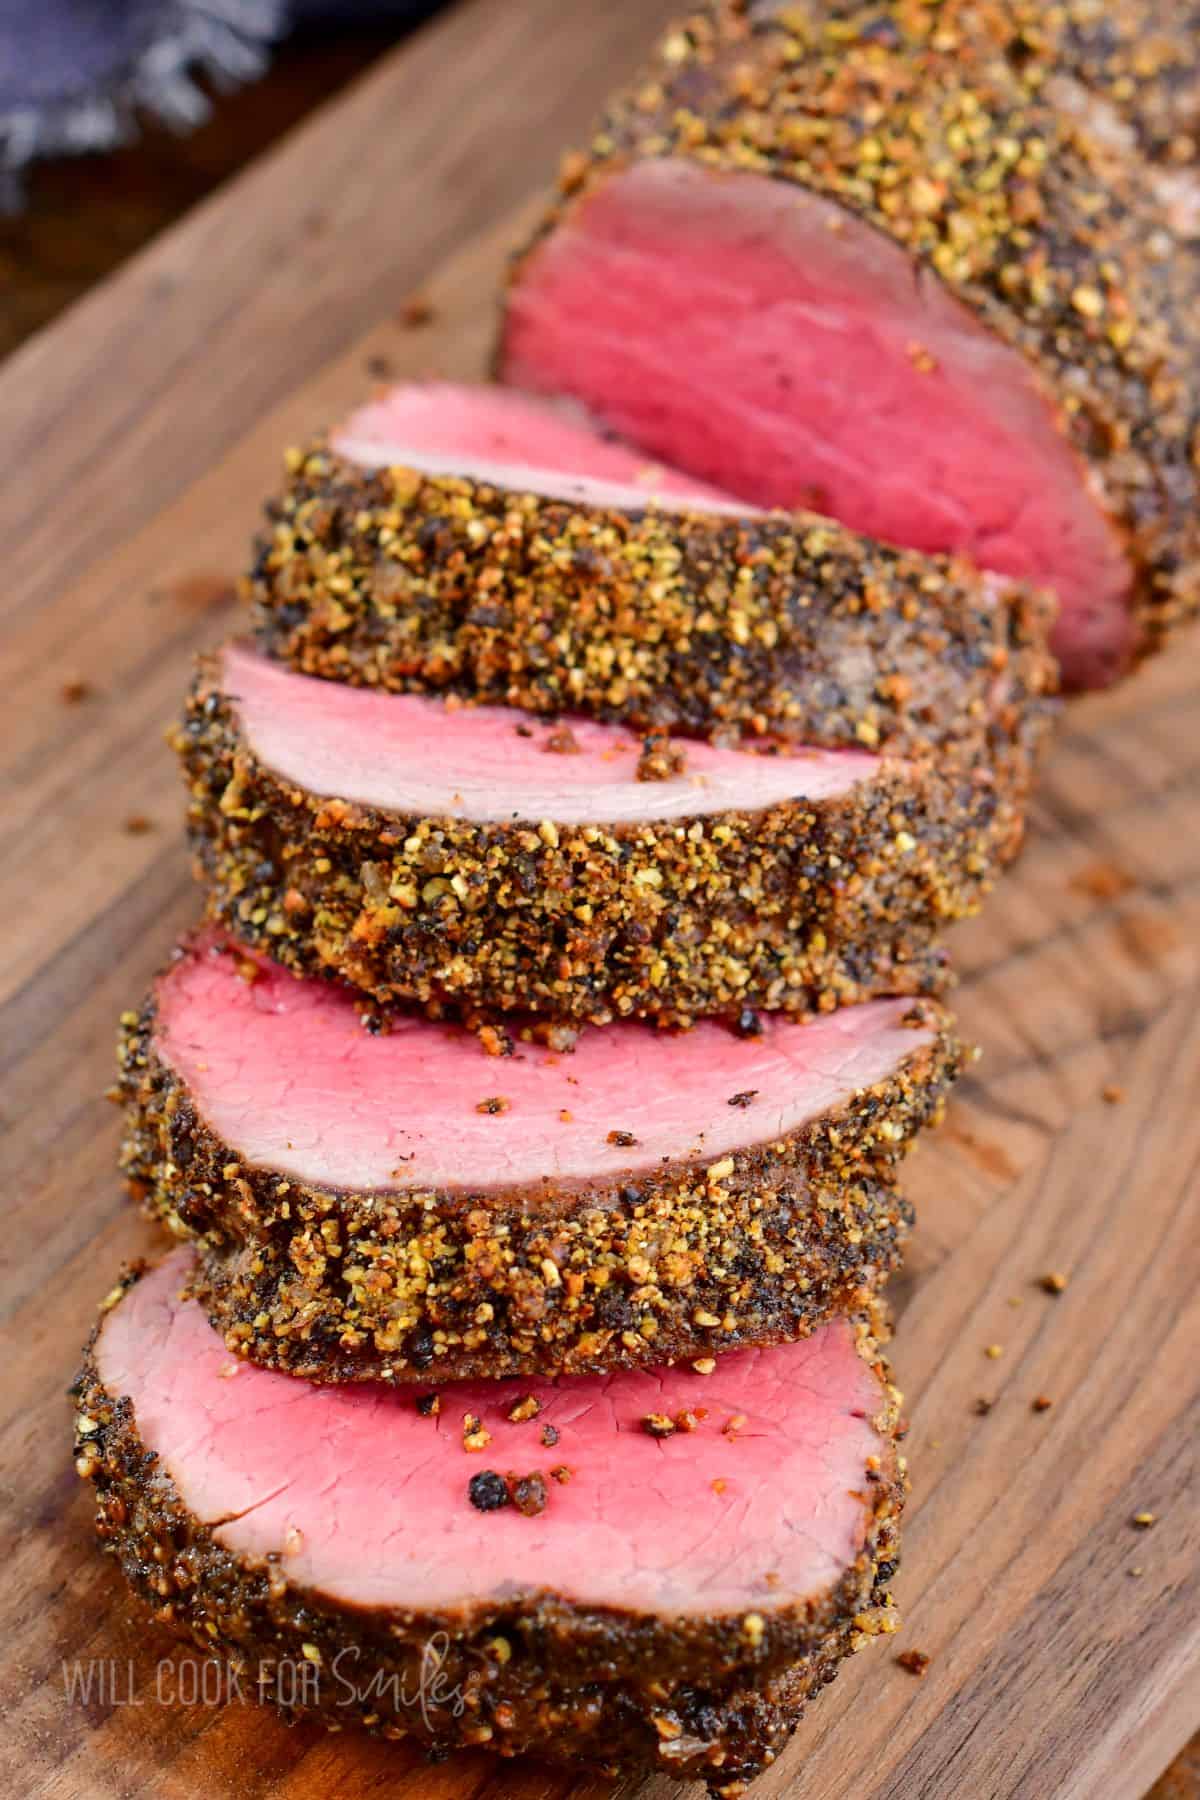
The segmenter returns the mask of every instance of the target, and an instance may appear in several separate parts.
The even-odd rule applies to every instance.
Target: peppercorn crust
[[[1200,7],[1194,0],[1119,0],[1059,0],[1054,6],[1023,6],[1017,27],[1016,46],[1026,46],[1040,60],[1054,63],[1055,74],[1077,81],[1085,92],[1108,105],[1129,130],[1143,155],[1167,168],[1186,169],[1200,158]]]
[[[890,237],[1024,358],[1129,552],[1133,609],[1143,651],[1200,604],[1200,315],[1196,261],[1171,235],[1176,222],[1151,163],[1098,115],[1054,100],[1055,79],[1089,77],[1104,91],[1102,37],[1047,31],[1041,0],[944,0],[934,8],[893,0],[747,4],[747,0],[710,0],[666,36],[648,72],[612,103],[588,152],[565,158],[558,202],[513,271],[513,282],[567,209],[614,173],[643,158],[681,157],[718,171],[751,171],[795,184],[833,201]]]
[[[699,1358],[727,1349],[804,1337],[832,1315],[857,1311],[898,1264],[912,1214],[896,1187],[897,1166],[921,1128],[939,1119],[963,1058],[948,1017],[930,1002],[914,1002],[912,1024],[936,1026],[936,1039],[919,1041],[890,1077],[778,1140],[747,1145],[714,1163],[696,1157],[593,1181],[470,1189],[358,1191],[322,1189],[275,1168],[249,1163],[203,1119],[188,1088],[155,1050],[157,1001],[153,992],[141,1012],[123,1019],[116,1091],[127,1117],[121,1164],[134,1195],[176,1233],[201,1240],[194,1290],[234,1353],[315,1381],[458,1379],[528,1373],[588,1373]]]
[[[272,505],[248,591],[259,647],[303,673],[397,691],[446,692],[543,713],[569,712],[696,735],[775,732],[820,747],[884,748],[906,756],[989,740],[989,756],[1025,767],[1050,722],[1056,671],[1046,643],[1054,604],[1029,588],[981,580],[964,563],[885,547],[811,514],[738,518],[648,509],[632,513],[518,493],[469,478],[430,476],[399,467],[369,472],[319,445],[289,454],[286,489]]]
[[[314,1719],[336,1730],[352,1724],[389,1739],[409,1737],[439,1755],[466,1746],[588,1764],[608,1772],[651,1770],[709,1782],[712,1793],[733,1799],[781,1751],[809,1699],[834,1678],[842,1659],[898,1624],[889,1586],[896,1566],[906,1470],[897,1448],[900,1400],[879,1350],[879,1317],[856,1320],[859,1351],[880,1380],[879,1466],[866,1471],[868,1522],[863,1550],[829,1590],[750,1615],[647,1615],[580,1605],[546,1590],[429,1613],[364,1608],[290,1581],[282,1553],[253,1560],[227,1550],[186,1506],[171,1476],[141,1437],[131,1400],[105,1390],[96,1363],[97,1326],[74,1389],[76,1469],[95,1486],[98,1540],[157,1624],[242,1668],[246,1691],[268,1698],[296,1690],[280,1671],[311,1664],[318,1672],[286,1715]],[[131,1270],[104,1303],[109,1311],[144,1269]]]
[[[638,1016],[672,1025],[755,1007],[804,1015],[875,995],[941,992],[951,979],[940,937],[949,922],[976,912],[997,871],[1015,855],[1023,838],[1025,773],[1008,781],[983,762],[882,760],[877,772],[843,796],[656,822],[558,827],[552,820],[500,823],[409,816],[313,794],[276,775],[252,752],[214,661],[203,661],[174,741],[190,788],[189,833],[213,915],[223,926],[299,974],[340,977],[384,1004],[403,1002],[467,1014],[531,1013],[575,1024]]]

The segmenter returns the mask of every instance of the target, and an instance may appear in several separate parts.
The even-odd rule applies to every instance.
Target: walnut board
[[[115,1177],[117,1119],[106,1103],[116,1014],[133,1003],[198,905],[180,836],[181,790],[161,737],[181,698],[192,652],[235,627],[232,585],[284,445],[337,415],[376,376],[483,371],[502,257],[523,230],[517,207],[667,18],[671,0],[474,0],[427,29],[0,369],[5,717],[0,1038],[4,1194],[0,1784],[23,1799],[201,1795],[230,1800],[383,1794],[420,1800],[600,1800],[609,1783],[471,1754],[431,1768],[412,1749],[286,1726],[251,1705],[156,1704],[156,1667],[173,1645],[144,1623],[90,1538],[90,1497],[72,1470],[65,1391],[99,1301],[122,1261],[158,1247]],[[1194,635],[1117,693],[1073,705],[1045,772],[1027,852],[984,916],[956,933],[963,1027],[986,1053],[961,1086],[944,1130],[920,1146],[907,1170],[921,1225],[896,1297],[898,1375],[911,1400],[912,1503],[899,1591],[906,1632],[854,1659],[754,1793],[817,1800],[1138,1800],[1200,1720],[1200,667]],[[62,1665],[92,1657],[112,1667],[118,1691],[67,1700]],[[418,285],[433,301],[433,323],[412,330],[397,313]],[[903,1646],[932,1657],[920,1681],[893,1660]],[[618,1790],[648,1800],[680,1791],[655,1779]],[[1070,1276],[1058,1298],[1037,1286],[1049,1269]]]

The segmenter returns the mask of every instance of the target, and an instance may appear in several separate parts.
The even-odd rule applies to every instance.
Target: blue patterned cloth
[[[17,205],[22,171],[38,156],[79,153],[109,148],[130,139],[139,113],[147,114],[183,131],[207,118],[212,108],[199,78],[219,91],[257,78],[267,67],[271,48],[297,24],[406,21],[435,11],[435,0],[0,0],[0,205]]]

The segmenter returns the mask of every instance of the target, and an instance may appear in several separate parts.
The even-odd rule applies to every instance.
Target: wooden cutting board
[[[121,1194],[114,1169],[118,1121],[105,1102],[115,1024],[198,907],[180,838],[181,793],[161,736],[178,706],[192,652],[238,625],[231,587],[284,444],[329,420],[382,375],[482,372],[502,256],[523,228],[513,211],[659,29],[671,0],[475,0],[427,31],[0,370],[4,842],[0,874],[0,1139],[4,1185],[0,1783],[16,1796],[317,1800],[384,1793],[421,1800],[600,1800],[607,1783],[469,1755],[431,1769],[410,1749],[289,1728],[251,1705],[187,1703],[171,1643],[144,1624],[90,1539],[90,1498],[72,1472],[65,1391],[96,1306],[121,1261],[158,1243]],[[1117,693],[1073,705],[1046,769],[1026,855],[985,916],[956,934],[963,1026],[984,1048],[941,1133],[918,1148],[907,1173],[922,1223],[897,1299],[896,1364],[911,1401],[912,1506],[900,1590],[907,1631],[849,1666],[755,1793],[818,1800],[1137,1800],[1200,1719],[1200,701],[1196,637]],[[404,324],[401,303],[418,286],[432,301],[432,323]],[[893,1660],[905,1646],[932,1658],[920,1681]],[[624,1784],[621,1795],[667,1796],[671,1783]],[[1057,1297],[1038,1285],[1051,1270],[1069,1278]]]

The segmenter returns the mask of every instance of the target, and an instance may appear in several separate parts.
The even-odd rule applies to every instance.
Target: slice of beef
[[[1053,668],[1045,647],[1051,613],[1044,596],[978,579],[962,565],[879,546],[811,515],[766,518],[738,501],[734,518],[713,495],[584,428],[545,403],[499,388],[431,384],[394,388],[352,417],[331,440],[291,454],[286,489],[272,508],[250,585],[257,636],[264,649],[302,672],[398,691],[445,692],[552,713],[563,711],[700,735],[774,732],[824,747],[870,744],[906,754],[975,744],[986,729],[996,748],[1023,757],[1045,724]]]
[[[593,508],[636,512],[653,505],[664,511],[747,514],[746,504],[682,473],[648,461],[644,454],[596,431],[580,408],[569,402],[552,402],[500,387],[432,381],[402,384],[382,391],[355,412],[332,434],[331,449],[347,462],[365,470],[398,466],[423,475],[449,477],[515,494],[528,494]]]
[[[759,506],[812,505],[861,531],[928,551],[963,550],[982,567],[1055,586],[1063,606],[1054,642],[1072,685],[1108,681],[1200,595],[1200,513],[1195,435],[1200,396],[1200,286],[1197,259],[1172,243],[1168,214],[1141,155],[1052,97],[1055,78],[1077,79],[1084,58],[1055,60],[1057,40],[1018,34],[1044,10],[956,0],[928,9],[893,0],[755,7],[714,0],[669,34],[653,67],[613,104],[589,155],[567,158],[558,207],[515,270],[499,363],[504,379],[536,392],[570,394],[631,442]]]
[[[120,1090],[128,1116],[123,1165],[134,1189],[172,1226],[204,1238],[201,1289],[232,1350],[322,1380],[419,1379],[644,1365],[803,1334],[832,1313],[859,1307],[895,1265],[910,1216],[894,1185],[897,1166],[921,1126],[938,1117],[961,1057],[947,1017],[929,1002],[875,1001],[801,1025],[777,1016],[747,1017],[740,1033],[709,1023],[672,1035],[627,1022],[581,1033],[573,1050],[406,1017],[381,1036],[363,1030],[356,1003],[335,985],[305,982],[209,934],[186,946],[123,1031]]]
[[[729,1796],[774,1758],[808,1695],[830,1679],[845,1654],[895,1623],[887,1583],[895,1563],[903,1468],[895,1446],[897,1398],[865,1322],[837,1321],[803,1343],[724,1357],[707,1377],[688,1369],[444,1388],[436,1411],[389,1390],[324,1390],[234,1362],[194,1301],[180,1297],[191,1273],[186,1250],[110,1297],[77,1388],[76,1467],[96,1484],[99,1537],[157,1621],[252,1669],[265,1699],[279,1691],[326,1724],[418,1739],[440,1751],[468,1745],[704,1779]],[[660,1415],[687,1421],[665,1435],[646,1426]],[[472,1434],[490,1439],[480,1452],[464,1446]]]
[[[756,1005],[802,1013],[878,993],[936,991],[946,984],[942,928],[977,907],[994,874],[1019,848],[1028,771],[951,757],[911,761],[858,749],[821,750],[773,740],[732,748],[636,737],[625,728],[576,719],[551,724],[513,710],[370,692],[294,674],[237,645],[201,667],[176,741],[191,789],[191,836],[220,921],[302,974],[336,973],[381,1002],[417,1002],[487,1013],[528,1011],[577,1023],[637,1015],[675,1024]]]

